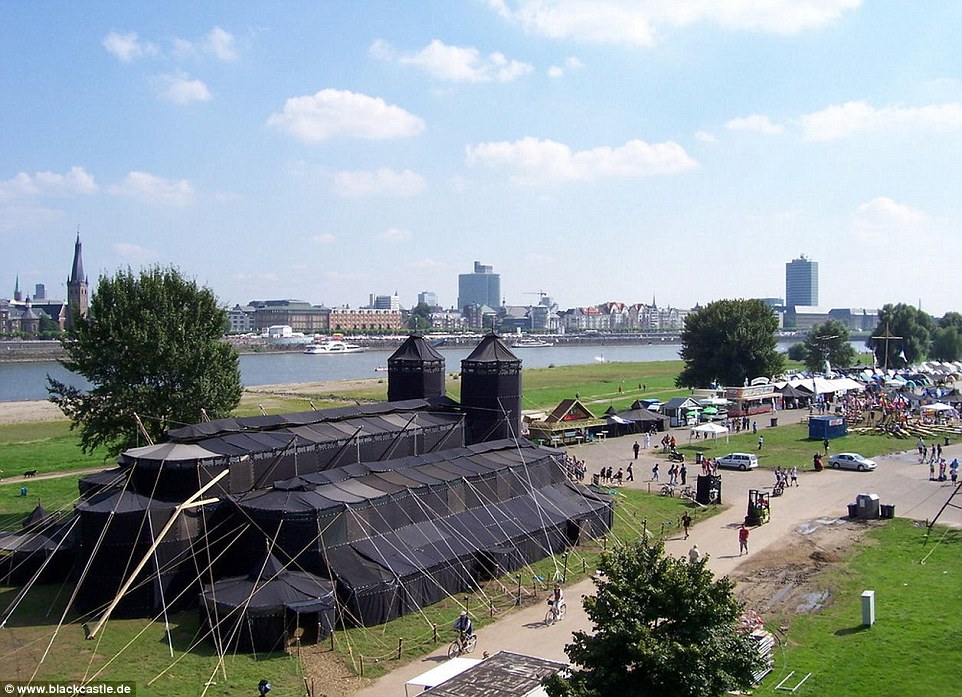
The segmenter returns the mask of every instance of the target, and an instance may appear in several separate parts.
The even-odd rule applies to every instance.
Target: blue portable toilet
[[[823,416],[814,416],[809,418],[809,439],[818,440],[830,440],[847,435],[847,420],[845,416],[839,415],[827,415]]]

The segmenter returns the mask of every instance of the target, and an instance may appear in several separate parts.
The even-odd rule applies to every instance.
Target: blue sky
[[[225,304],[286,296],[329,305],[365,305],[369,294],[399,293],[403,306],[413,305],[420,290],[434,291],[444,307],[457,303],[457,274],[471,271],[474,260],[495,266],[508,304],[530,303],[544,290],[565,308],[617,300],[686,307],[722,298],[784,296],[784,263],[803,253],[820,265],[820,305],[876,308],[887,302],[909,302],[937,315],[962,308],[956,270],[962,212],[962,4],[954,0],[915,3],[862,0],[424,0],[407,2],[0,2],[0,297],[11,297],[16,276],[27,293],[39,282],[61,298],[78,226],[90,281],[127,266],[172,265],[211,288]]]

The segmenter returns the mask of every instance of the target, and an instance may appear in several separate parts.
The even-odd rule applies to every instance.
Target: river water
[[[377,367],[385,365],[392,349],[342,355],[310,355],[297,352],[246,354],[240,356],[241,383],[247,386],[382,377],[386,378],[386,373],[374,371]],[[681,344],[606,345],[566,346],[522,349],[514,349],[526,368],[540,368],[552,366],[592,364],[602,359],[607,362],[640,362],[678,360]],[[0,363],[0,401],[43,400],[47,398],[47,376],[83,389],[89,386],[84,379],[67,371],[57,362],[36,362],[32,363]],[[447,372],[459,372],[461,362],[474,347],[439,348],[445,359]],[[778,344],[779,351],[785,351],[792,342],[784,341]],[[852,343],[859,350],[864,350],[864,345]]]

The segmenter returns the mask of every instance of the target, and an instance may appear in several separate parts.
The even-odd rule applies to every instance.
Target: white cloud
[[[541,185],[573,181],[591,181],[607,178],[621,178],[680,173],[694,168],[698,165],[679,144],[671,142],[652,145],[640,140],[633,140],[618,148],[600,147],[575,153],[566,144],[528,137],[514,142],[491,142],[467,147],[467,162],[470,166],[481,165],[494,169],[510,171],[513,182],[530,185]]]
[[[528,31],[554,38],[568,38],[586,42],[631,44],[645,46],[654,45],[665,31],[701,23],[714,24],[728,30],[743,30],[779,34],[792,34],[831,23],[840,18],[845,11],[857,8],[862,0],[691,0],[686,2],[659,0],[488,0],[489,4],[504,18],[521,26]]]
[[[412,236],[410,230],[391,227],[377,235],[378,239],[390,242],[402,242],[410,240]]]
[[[199,80],[193,80],[182,74],[175,75],[163,75],[159,77],[162,88],[160,92],[160,97],[165,100],[179,104],[186,104],[197,101],[210,101],[212,97],[205,83]]]
[[[202,45],[205,52],[213,55],[218,59],[224,61],[230,61],[237,60],[239,56],[235,44],[235,40],[233,35],[219,27],[215,26],[207,35]]]
[[[754,114],[746,117],[738,117],[731,120],[725,124],[725,128],[731,130],[738,130],[751,131],[771,135],[783,133],[784,129],[783,126],[772,123],[766,115]]]
[[[335,236],[329,233],[322,233],[320,234],[313,235],[310,237],[310,241],[316,244],[332,244],[335,240]]]
[[[896,202],[889,197],[878,197],[858,206],[852,216],[853,229],[857,238],[864,242],[884,243],[905,242],[909,240],[918,241],[918,236],[923,233],[931,218],[925,213]]]
[[[188,180],[175,180],[167,179],[143,172],[131,171],[120,184],[111,185],[107,190],[110,194],[129,197],[154,204],[177,206],[185,206],[191,204],[194,199],[194,192]]]
[[[415,66],[423,70],[433,77],[442,81],[475,83],[488,82],[510,82],[531,72],[534,67],[523,62],[507,59],[503,54],[496,52],[484,57],[476,48],[448,45],[437,39],[433,40],[421,51],[398,54],[388,42],[378,39],[370,47],[369,54],[380,60]]]
[[[129,243],[117,243],[111,246],[119,257],[129,264],[143,264],[157,260],[159,256],[156,251],[147,249],[135,244]]]
[[[551,66],[547,71],[548,76],[554,78],[560,78],[568,71],[575,71],[583,68],[583,63],[576,57],[570,57],[566,59],[563,67],[555,65]]]
[[[317,142],[336,137],[352,137],[368,139],[382,139],[415,136],[424,131],[426,125],[422,119],[395,105],[389,105],[381,99],[357,93],[325,88],[314,95],[288,98],[281,114],[271,114],[266,123],[306,142]]]
[[[0,182],[0,200],[7,200],[27,196],[69,196],[79,194],[87,195],[97,193],[99,188],[94,179],[83,167],[74,166],[64,174],[46,171],[29,174],[22,171],[10,179]]]
[[[138,58],[157,55],[158,49],[154,44],[140,40],[136,32],[130,32],[122,35],[116,32],[111,32],[103,39],[102,44],[106,50],[124,62],[131,62]]]
[[[878,132],[906,128],[915,130],[930,129],[962,129],[962,103],[950,103],[917,107],[906,107],[899,105],[890,105],[878,109],[864,101],[853,101],[838,105],[832,105],[820,111],[801,116],[800,121],[804,138],[811,141],[827,141],[841,139],[862,132]]]
[[[405,170],[398,172],[389,168],[381,168],[376,171],[341,171],[335,175],[331,191],[340,196],[350,198],[380,195],[402,197],[412,197],[424,190],[426,183],[423,177],[410,170]]]
[[[694,137],[698,140],[707,143],[717,143],[717,138],[713,135],[706,131],[700,130],[695,133]]]
[[[204,55],[212,56],[216,59],[222,61],[233,61],[239,58],[234,35],[216,26],[202,38],[196,41],[175,37],[169,41],[172,47],[171,54],[176,59],[181,60]]]

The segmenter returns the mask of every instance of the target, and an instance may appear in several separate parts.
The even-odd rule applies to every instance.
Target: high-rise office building
[[[487,306],[495,310],[501,306],[500,275],[493,272],[493,267],[489,265],[484,265],[475,260],[473,273],[459,275],[458,309],[462,311],[469,306]]]
[[[437,294],[431,291],[422,291],[417,295],[418,304],[424,303],[425,304],[432,308],[438,307]]]
[[[818,306],[818,263],[810,260],[803,255],[786,264],[786,288],[785,303],[787,307],[798,306]]]

